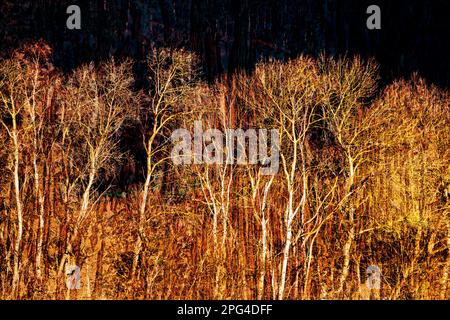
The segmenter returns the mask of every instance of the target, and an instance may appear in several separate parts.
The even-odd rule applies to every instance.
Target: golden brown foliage
[[[449,298],[450,248],[450,145],[450,96],[447,91],[427,85],[423,79],[399,80],[378,92],[376,63],[359,59],[343,59],[299,57],[290,61],[259,63],[251,74],[240,73],[231,78],[209,85],[199,81],[195,56],[187,52],[162,49],[150,53],[147,65],[150,87],[148,92],[133,92],[132,62],[108,62],[98,66],[86,65],[65,76],[48,63],[50,49],[44,45],[33,45],[0,63],[0,297],[30,299],[54,298],[87,299],[363,299],[442,299]],[[259,165],[208,165],[174,166],[170,159],[170,131],[181,127],[190,128],[195,120],[203,120],[203,128],[253,128],[278,129],[280,133],[280,167],[277,175],[263,176]],[[123,190],[109,190],[104,186],[119,176],[122,153],[118,147],[127,118],[140,125],[146,162],[140,185]],[[77,264],[81,270],[81,289],[69,291],[65,285],[65,267]],[[366,283],[366,268],[372,264],[381,268],[381,288],[370,290]]]

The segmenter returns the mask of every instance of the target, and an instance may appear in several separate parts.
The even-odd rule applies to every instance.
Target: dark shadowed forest
[[[450,299],[450,1],[375,1],[381,9],[381,30],[370,30],[366,27],[368,0],[215,0],[1,1],[0,5],[0,299]],[[174,161],[176,131],[200,139],[200,155],[194,140],[192,162]],[[66,28],[66,8],[74,3],[81,8],[81,30]],[[220,134],[236,128],[233,144]],[[277,169],[267,175],[267,164]],[[262,145],[271,145],[261,157]],[[252,143],[258,153],[253,159]],[[260,136],[251,136],[254,128]],[[260,138],[269,131],[270,138]]]
[[[131,57],[138,60],[144,59],[152,47],[183,48],[195,52],[201,60],[203,70],[210,80],[220,74],[251,68],[261,59],[271,57],[281,61],[303,54],[317,56],[323,51],[330,55],[357,54],[366,57],[375,57],[380,64],[385,81],[415,72],[438,84],[449,86],[450,70],[448,58],[450,54],[450,25],[449,21],[450,3],[445,0],[426,1],[422,0],[409,1],[403,0],[398,1],[380,0],[375,2],[363,0],[153,0],[146,1],[129,0],[79,1],[1,1],[0,37],[3,48],[14,48],[26,39],[45,39],[54,49],[54,64],[67,70],[85,62],[102,60],[112,55]],[[64,27],[67,17],[65,10],[71,4],[78,4],[82,11],[82,29],[74,32]],[[367,17],[366,8],[371,4],[376,4],[382,8],[382,29],[375,32],[365,27]]]

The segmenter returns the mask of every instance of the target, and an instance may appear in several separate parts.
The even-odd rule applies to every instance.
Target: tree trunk
[[[142,244],[144,232],[145,219],[145,215],[151,179],[152,173],[152,160],[151,156],[152,152],[152,147],[153,139],[151,138],[148,143],[147,156],[147,171],[146,178],[143,189],[142,194],[141,202],[139,206],[139,218],[138,233],[137,238],[135,243],[133,259],[132,270],[131,276],[133,280],[135,277],[140,253],[142,249]]]
[[[17,215],[18,227],[16,239],[14,247],[13,279],[12,284],[12,292],[13,296],[17,296],[17,292],[19,284],[20,276],[19,271],[20,273],[20,249],[23,233],[23,214],[21,194],[20,188],[19,169],[19,147],[18,132],[17,127],[15,109],[14,114],[12,118],[13,124],[12,136],[13,140],[14,148],[14,183]]]
[[[351,247],[354,240],[355,234],[354,212],[354,208],[351,204],[349,212],[349,223],[350,227],[347,240],[343,248],[343,255],[344,259],[342,271],[339,283],[339,287],[337,293],[340,294],[343,292],[344,285],[347,279],[349,272],[350,265]],[[347,193],[349,197],[354,185],[355,171],[354,165],[352,157],[349,156],[349,172],[348,189]]]

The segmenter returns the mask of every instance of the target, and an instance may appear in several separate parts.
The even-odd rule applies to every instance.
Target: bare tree
[[[302,233],[305,220],[308,192],[308,161],[306,151],[306,139],[308,130],[314,122],[313,115],[316,107],[318,71],[314,61],[308,58],[301,57],[286,63],[276,62],[258,65],[255,71],[254,81],[248,82],[250,89],[246,92],[248,97],[242,97],[257,112],[262,112],[262,123],[278,129],[280,133],[280,149],[281,167],[287,198],[287,202],[283,219],[285,230],[284,246],[279,278],[277,295],[278,299],[284,299],[287,279],[291,247],[296,233]],[[295,221],[299,216],[300,230],[294,230]],[[300,171],[301,178],[299,182],[297,172]],[[301,194],[300,198],[296,197],[300,190]]]
[[[342,292],[349,273],[351,249],[355,236],[355,206],[351,199],[356,190],[355,186],[358,168],[366,161],[368,153],[372,152],[374,146],[370,138],[370,132],[378,115],[372,112],[362,116],[364,99],[368,99],[374,94],[376,87],[376,66],[372,61],[365,64],[359,57],[352,60],[335,60],[322,57],[321,66],[323,89],[324,115],[328,129],[336,140],[339,147],[343,150],[346,160],[346,190],[344,198],[348,198],[344,204],[348,217],[349,227],[347,240],[343,247],[343,255],[344,261],[337,291],[338,295]]]
[[[73,255],[72,249],[74,244],[78,239],[80,230],[90,211],[90,207],[93,201],[94,185],[100,171],[114,170],[114,165],[120,155],[117,145],[117,134],[125,118],[129,115],[136,114],[133,110],[135,101],[134,95],[130,88],[134,80],[130,74],[131,68],[130,61],[119,64],[113,61],[109,61],[101,66],[100,70],[96,71],[92,65],[80,67],[69,79],[64,96],[65,110],[67,114],[62,118],[64,127],[70,134],[70,156],[72,165],[77,167],[75,171],[79,173],[72,179],[74,190],[78,188],[81,192],[81,203],[71,236],[68,240],[66,251],[59,265],[60,275],[67,260]]]
[[[139,212],[137,238],[134,247],[134,254],[132,270],[132,278],[136,277],[135,276],[143,241],[145,237],[144,230],[146,219],[146,211],[150,185],[156,168],[168,158],[167,146],[169,141],[167,137],[164,137],[164,133],[185,110],[181,105],[183,100],[188,96],[197,80],[197,62],[196,57],[192,54],[182,50],[156,49],[149,56],[147,62],[151,87],[150,91],[146,97],[146,104],[142,121],[144,143],[146,154],[146,167],[145,180],[141,194],[141,198],[139,204]]]
[[[21,137],[23,130],[21,124],[21,120],[24,107],[23,99],[24,83],[24,74],[20,62],[11,60],[6,60],[1,62],[0,67],[0,86],[1,108],[1,123],[8,135],[10,142],[10,148],[12,155],[12,162],[13,180],[15,197],[17,222],[17,229],[16,238],[14,244],[13,261],[13,273],[11,295],[16,296],[20,279],[20,253],[23,234],[23,202],[21,186],[20,168],[21,164],[21,154],[22,142]],[[9,117],[9,121],[5,120]]]
[[[52,86],[50,83],[51,74],[53,67],[49,62],[49,58],[52,50],[45,44],[34,44],[24,48],[23,52],[25,55],[23,59],[25,76],[25,89],[23,93],[24,115],[24,122],[28,128],[30,133],[23,136],[24,141],[30,137],[30,148],[34,186],[34,195],[37,200],[36,213],[39,218],[35,265],[37,278],[42,281],[42,252],[44,236],[45,218],[45,197],[43,187],[43,172],[44,160],[43,162],[46,128],[48,125],[48,116],[47,112]]]

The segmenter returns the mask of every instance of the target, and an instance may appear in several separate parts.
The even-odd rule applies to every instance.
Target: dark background
[[[324,51],[330,55],[359,54],[365,57],[373,56],[380,63],[383,83],[401,76],[409,77],[412,72],[417,72],[431,82],[448,88],[450,83],[450,0],[419,1],[401,0],[202,0],[109,0],[96,1],[0,0],[0,55],[4,55],[29,39],[45,39],[54,49],[53,63],[67,71],[86,61],[99,61],[112,55],[121,57],[128,56],[141,61],[151,47],[162,46],[175,48],[180,47],[195,51],[201,58],[205,75],[210,81],[220,74],[232,72],[238,69],[251,69],[255,62],[263,58],[287,59],[303,53],[315,56]],[[367,30],[366,25],[366,9],[371,3],[381,7],[382,30]],[[81,7],[81,30],[67,30],[66,25],[66,9],[72,3]]]

